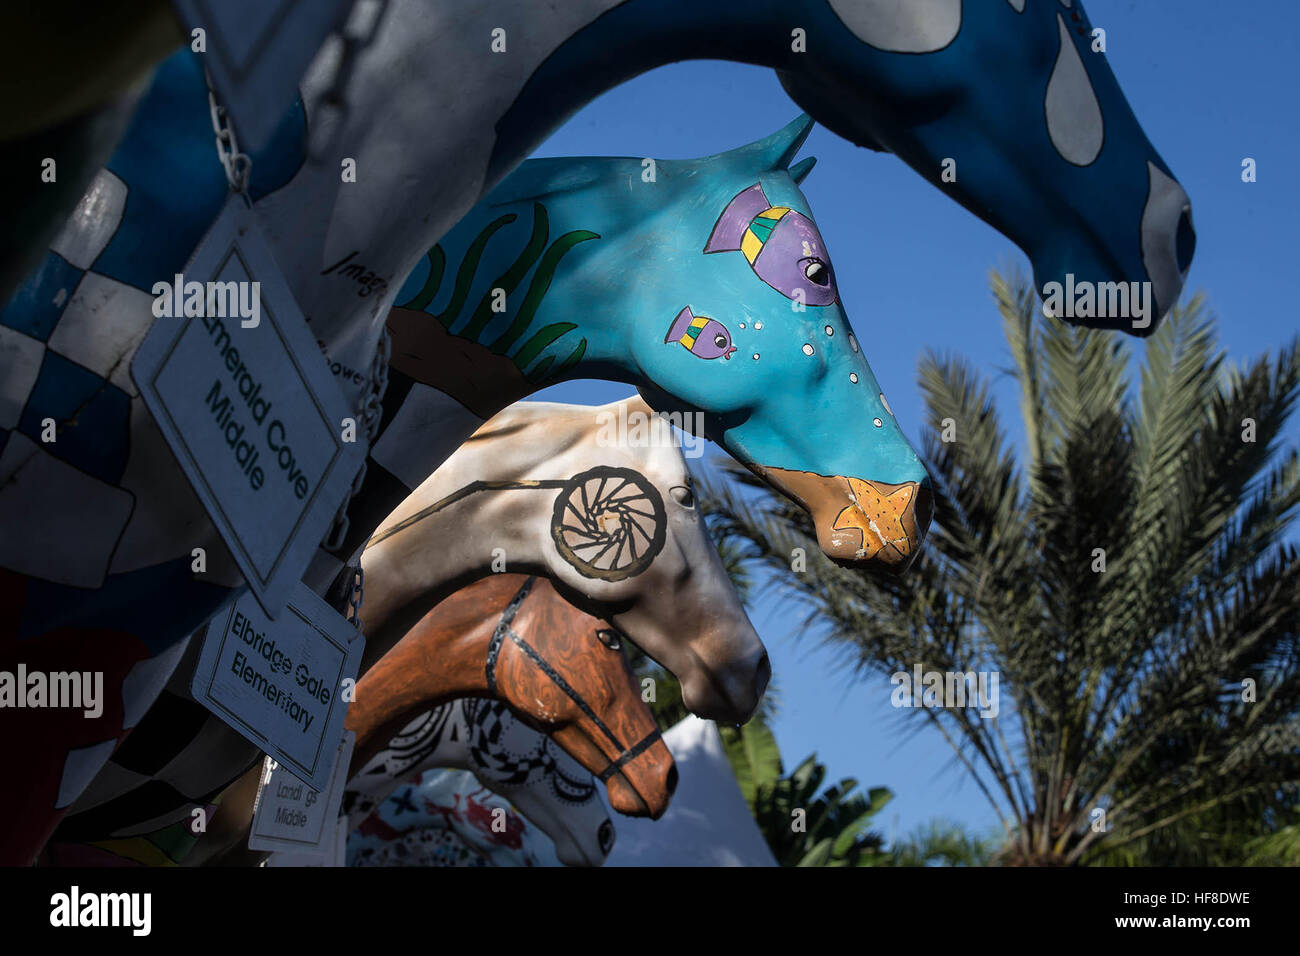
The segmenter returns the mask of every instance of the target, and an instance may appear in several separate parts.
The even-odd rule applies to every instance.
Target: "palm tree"
[[[989,865],[993,860],[996,848],[994,840],[969,834],[959,823],[940,819],[924,824],[890,846],[884,865],[917,867],[935,865],[958,866],[976,866]]]
[[[871,788],[866,794],[855,792],[859,782],[848,777],[820,792],[827,770],[812,754],[786,775],[775,738],[762,717],[755,717],[742,728],[720,728],[729,761],[740,789],[769,848],[781,866],[869,866],[891,862],[882,851],[883,837],[869,828],[871,820],[893,796],[885,787]]]
[[[1147,343],[1134,382],[1129,377],[1131,343],[1111,333],[1081,330],[1041,317],[1031,285],[994,274],[991,282],[1020,390],[1025,445],[1019,455],[1003,429],[988,381],[959,357],[928,352],[920,363],[920,384],[928,411],[924,450],[935,485],[936,518],[922,555],[906,575],[890,580],[823,560],[805,514],[735,468],[700,485],[712,527],[808,612],[799,632],[818,634],[870,679],[922,671],[996,674],[1002,701],[999,715],[985,720],[975,708],[918,706],[899,715],[936,726],[998,815],[1007,836],[1000,862],[1030,865],[1194,862],[1207,844],[1245,861],[1254,838],[1286,840],[1300,785],[1300,559],[1285,535],[1300,503],[1300,458],[1279,440],[1300,386],[1299,343],[1237,368],[1226,363],[1200,295],[1176,310]]]

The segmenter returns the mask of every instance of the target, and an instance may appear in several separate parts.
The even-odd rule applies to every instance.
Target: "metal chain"
[[[372,360],[369,379],[369,387],[362,401],[357,414],[358,423],[363,429],[366,440],[367,455],[363,458],[348,495],[341,504],[329,533],[323,544],[324,549],[332,552],[343,546],[350,527],[348,508],[362,487],[367,471],[369,449],[373,444],[382,416],[382,403],[388,384],[388,372],[391,349],[391,337],[386,327],[382,333]]]
[[[356,419],[364,429],[367,451],[347,496],[341,503],[323,545],[326,550],[335,551],[344,544],[349,528],[348,508],[362,487],[367,469],[368,451],[377,432],[382,415],[382,401],[387,388],[389,359],[391,348],[390,335],[385,327],[377,345],[370,369],[369,387],[356,411]],[[226,175],[231,192],[242,197],[245,203],[251,206],[251,198],[247,192],[252,163],[251,158],[240,150],[234,128],[229,124],[226,110],[218,101],[209,75],[205,69],[210,113],[218,156]],[[344,36],[344,60],[326,98],[338,93],[340,106],[345,106],[341,92],[350,73],[355,53],[371,42],[386,8],[387,0],[378,0],[378,9],[367,33],[359,36]]]
[[[374,12],[367,25],[363,24],[364,33],[349,33],[345,27],[338,32],[342,45],[338,63],[332,82],[316,103],[313,113],[307,153],[310,162],[319,163],[331,152],[341,134],[350,110],[345,93],[355,67],[358,56],[373,40],[387,11],[388,0],[371,0]],[[335,120],[331,125],[323,121],[326,112],[335,113]],[[352,12],[363,6],[366,0],[358,0]],[[321,133],[328,126],[328,134]]]
[[[355,626],[358,634],[362,634],[362,622],[360,616],[360,612],[364,599],[364,572],[359,562],[355,568],[355,572],[353,586],[348,595],[347,602],[347,620]]]
[[[246,192],[251,174],[252,159],[240,150],[234,129],[229,123],[226,109],[218,102],[209,74],[205,71],[211,120],[215,136],[215,142],[219,160],[225,172],[231,192],[244,198],[247,203],[249,197]]]
[[[342,46],[332,81],[315,105],[312,113],[307,154],[310,162],[320,162],[332,151],[344,129],[349,112],[346,91],[360,54],[374,39],[387,11],[388,0],[372,0],[373,13],[368,22],[361,25],[360,32],[350,32],[345,24],[338,32]],[[382,401],[386,392],[391,342],[388,331],[384,328],[371,364],[368,390],[357,413],[357,419],[364,429],[368,449],[373,443],[382,415]],[[328,551],[335,551],[343,546],[350,528],[348,509],[367,477],[368,452],[355,477],[347,497],[341,504],[323,546]],[[348,20],[355,19],[356,10],[366,2],[359,0]],[[332,124],[324,119],[327,112],[335,113]],[[322,130],[329,131],[322,139]],[[358,578],[358,593],[362,589]]]

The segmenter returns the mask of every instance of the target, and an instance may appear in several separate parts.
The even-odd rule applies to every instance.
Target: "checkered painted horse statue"
[[[362,556],[367,591],[362,613],[368,639],[362,679],[347,721],[353,730],[379,698],[372,676],[436,605],[472,581],[508,571],[548,576],[578,608],[570,608],[574,635],[591,629],[586,611],[605,619],[677,676],[690,707],[706,713],[750,713],[758,702],[751,688],[767,684],[768,657],[729,580],[695,506],[690,474],[676,433],[638,397],[599,407],[533,402],[515,404],[491,419],[384,521]],[[194,807],[205,805],[256,760],[257,750],[186,694],[198,645],[194,641],[168,688],[123,747],[75,805],[55,836],[60,843],[102,842],[136,836],[188,819]],[[635,800],[620,801],[611,783],[611,801],[618,811],[635,812]],[[366,742],[357,740],[357,761],[366,757]],[[588,765],[597,758],[569,749]]]
[[[393,0],[372,44],[359,55],[344,94],[350,108],[330,131],[336,148],[322,163],[306,163],[307,128],[328,125],[319,106],[334,77],[338,49],[325,50],[302,81],[302,98],[254,160],[248,194],[285,275],[349,399],[368,391],[370,363],[401,282],[435,242],[555,127],[599,92],[667,61],[700,57],[740,60],[775,67],[793,97],[832,129],[861,145],[891,151],[1027,251],[1040,284],[1063,279],[1150,282],[1159,315],[1176,299],[1195,243],[1186,196],[1140,129],[1105,61],[1087,46],[1089,24],[1079,1],[728,0],[707,5],[674,0],[578,0],[546,15],[526,0],[459,5]],[[0,522],[0,589],[14,610],[0,636],[0,666],[104,672],[109,706],[95,723],[34,710],[8,722],[0,759],[32,768],[30,788],[0,797],[0,817],[24,821],[0,847],[0,861],[26,861],[150,701],[171,667],[164,651],[207,619],[241,582],[227,562],[213,561],[205,578],[191,571],[191,548],[223,551],[140,401],[126,369],[149,324],[152,283],[179,272],[228,195],[224,174],[215,160],[201,59],[183,52],[160,65],[121,143],[44,259],[0,317]],[[813,382],[793,389],[755,342],[724,344],[740,332],[793,331],[813,353],[795,373],[835,382],[815,334],[824,305],[793,317],[757,263],[768,226],[735,228],[758,195],[729,204],[760,179],[771,210],[807,206],[769,161],[785,152],[771,144],[749,152],[751,167],[719,160],[704,179],[712,198],[732,190],[708,216],[740,248],[732,251],[678,229],[666,190],[640,189],[621,212],[655,212],[674,264],[707,255],[725,278],[713,316],[681,294],[659,334],[679,333],[656,355],[621,348],[620,310],[583,311],[602,331],[586,338],[586,360],[527,352],[535,375],[614,375],[643,383],[652,402],[706,412],[706,434],[813,511],[823,547],[846,562],[900,565],[898,541],[910,555],[924,527],[924,479],[910,452],[889,454],[897,481],[872,472],[882,443],[854,437],[862,422],[894,427],[869,386],[823,408],[805,403]],[[393,496],[417,483],[488,413],[518,397],[515,386],[486,409],[464,406],[447,383],[405,373],[381,427],[429,433],[398,456],[391,441],[349,514],[355,535],[307,574],[319,589],[373,527],[360,512],[385,514]],[[607,251],[637,232],[626,222],[579,221],[565,231],[596,231],[558,267],[557,284],[581,262],[629,267]],[[887,524],[915,529],[876,548],[861,500],[901,511],[906,495],[910,514]],[[473,315],[453,336],[485,340],[492,354],[546,341],[481,327]],[[518,285],[562,253],[523,256],[515,272],[489,274]],[[725,380],[696,366],[682,395],[672,365],[688,360],[731,370]],[[830,278],[829,264],[802,254],[806,291]],[[550,188],[558,197],[600,187],[558,177]],[[398,319],[392,351],[407,356],[405,337],[420,330]],[[679,200],[699,168],[684,164],[672,184]],[[787,320],[779,324],[752,314],[761,296]],[[357,182],[340,182],[340,157],[358,161]],[[40,423],[56,420],[58,443],[40,442]],[[852,480],[916,487],[876,493]],[[960,164],[956,181],[945,182],[945,158]],[[516,220],[533,205],[516,189]],[[412,392],[421,412],[399,416]],[[703,196],[675,207],[703,212]],[[428,135],[428,117],[439,117],[439,135]],[[798,218],[776,224],[794,237]],[[551,215],[550,195],[531,196]]]
[[[482,832],[479,857],[483,843],[504,848],[488,855],[546,862],[545,855],[530,847],[528,826],[548,836],[558,860],[567,865],[602,865],[613,845],[616,833],[591,773],[545,735],[529,727],[504,703],[477,698],[461,698],[418,715],[353,776],[344,797],[344,809],[350,819],[349,865],[393,865],[408,857],[396,846],[429,843],[426,831],[434,821],[415,821],[406,817],[413,797],[453,810],[444,822],[465,838],[469,826]],[[478,808],[510,807],[522,816],[521,826],[501,830],[490,825],[493,815]]]

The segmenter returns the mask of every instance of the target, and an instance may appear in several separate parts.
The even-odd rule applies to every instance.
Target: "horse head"
[[[646,160],[597,158],[532,160],[506,179],[407,279],[389,328],[398,327],[395,365],[416,371],[426,382],[452,378],[434,365],[474,356],[461,341],[448,345],[430,316],[407,311],[413,303],[434,314],[454,338],[475,338],[491,354],[512,357],[525,392],[552,380],[599,377],[634,383],[652,408],[702,423],[704,435],[809,511],[825,553],[840,562],[900,571],[915,557],[933,510],[928,475],[892,413],[841,304],[832,261],[798,185],[812,167],[812,159],[789,165],[813,125],[803,116],[764,140],[722,154],[691,160],[659,160],[648,177]],[[494,283],[513,282],[546,245],[547,229],[562,234],[543,258],[546,285],[510,299],[500,318],[489,309]],[[455,272],[456,292],[443,294],[437,284]],[[425,342],[405,329],[432,329]]]
[[[601,866],[614,844],[615,831],[592,775],[546,735],[529,726],[501,701],[481,698],[460,698],[416,716],[349,780],[343,801],[353,831],[397,788],[407,780],[437,768],[455,768],[473,773],[479,785],[487,787],[508,801],[553,841],[560,862],[576,866]],[[445,775],[460,776],[448,769]]]
[[[677,771],[621,649],[621,634],[608,623],[576,608],[557,594],[545,578],[500,574],[485,578],[442,601],[361,679],[345,725],[357,734],[351,777],[419,713],[455,697],[485,695],[502,701],[538,730],[548,734],[606,786],[612,808],[624,814],[657,818],[665,811],[677,781]]]
[[[674,413],[702,411],[705,432],[739,461],[808,510],[824,553],[841,562],[901,571],[914,559],[932,514],[928,475],[891,411],[844,311],[830,254],[798,185],[811,170],[814,159],[789,165],[813,126],[802,116],[768,138],[742,148],[697,160],[660,162],[658,174],[672,198],[649,228],[661,241],[654,254],[671,279],[640,287],[629,354],[644,381],[641,392],[653,406]],[[665,230],[665,218],[682,215],[684,206],[692,212],[680,229]]]
[[[448,584],[503,570],[547,575],[564,596],[590,613],[608,620],[681,681],[686,706],[701,717],[741,723],[754,713],[770,676],[769,659],[714,549],[695,504],[690,473],[672,430],[636,398],[598,408],[530,402],[516,404],[488,422],[387,518],[361,559],[367,575],[366,620],[377,653],[424,612]]]
[[[1105,58],[1103,34],[1094,30],[1080,0],[829,0],[807,10],[807,54],[791,58],[779,74],[788,93],[821,123],[856,144],[892,151],[928,180],[1014,241],[1028,254],[1045,300],[1052,283],[1068,289],[1083,283],[1148,283],[1148,308],[1109,309],[1099,301],[1093,314],[1071,315],[1083,324],[1149,334],[1178,298],[1193,256],[1195,239],[1189,198],[1144,133]]]
[[[534,421],[532,432],[550,429],[555,436],[586,435],[582,441],[552,441],[549,468],[572,476],[555,498],[549,524],[533,526],[551,579],[578,604],[608,619],[680,680],[686,707],[703,718],[747,721],[761,699],[770,676],[770,662],[709,537],[696,504],[692,478],[671,428],[641,400],[635,397],[596,409],[527,403],[511,411],[511,422]]]

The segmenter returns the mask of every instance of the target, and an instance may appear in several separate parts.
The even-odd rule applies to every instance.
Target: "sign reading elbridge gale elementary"
[[[357,628],[305,585],[300,583],[278,619],[272,620],[248,597],[234,602],[210,621],[191,685],[193,697],[314,791],[328,793],[343,731],[346,712],[366,641]]]

